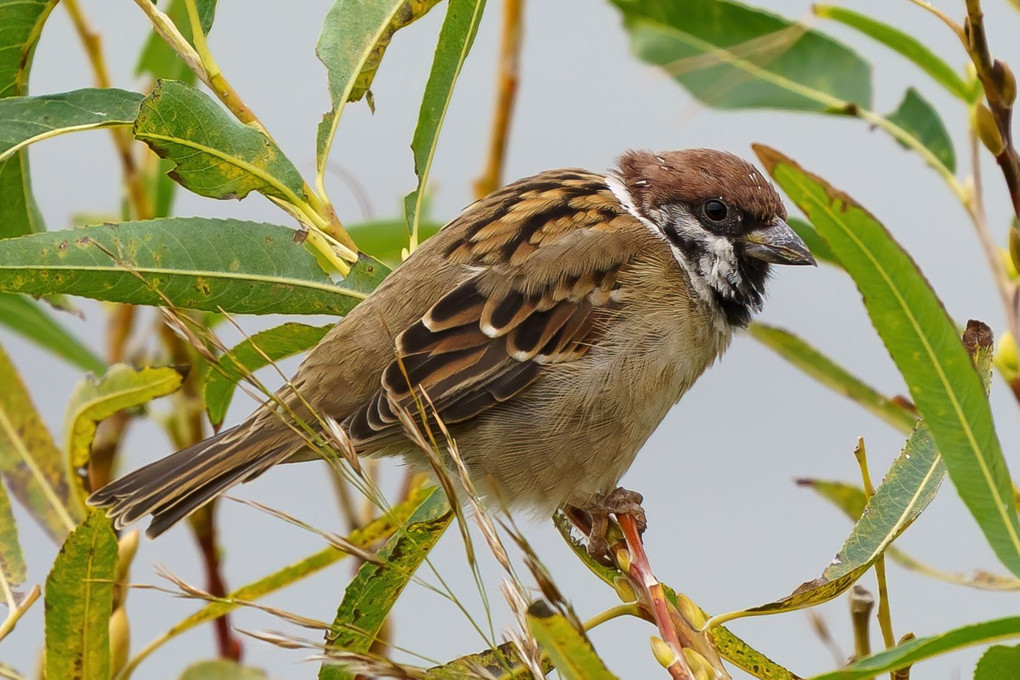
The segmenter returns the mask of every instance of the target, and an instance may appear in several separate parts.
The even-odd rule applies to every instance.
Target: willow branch
[[[975,67],[978,78],[982,83],[987,103],[1001,140],[1000,149],[991,149],[1000,167],[1009,191],[1015,216],[1020,220],[1020,156],[1013,144],[1011,129],[1012,106],[1016,97],[1017,85],[1014,76],[1006,63],[991,57],[984,26],[984,17],[979,0],[966,0],[967,16],[964,26],[963,37],[964,45]]]
[[[482,174],[476,181],[474,186],[476,198],[480,198],[501,187],[507,144],[519,80],[519,67],[522,38],[522,20],[524,0],[504,0],[504,11],[498,70],[496,98],[486,164]]]

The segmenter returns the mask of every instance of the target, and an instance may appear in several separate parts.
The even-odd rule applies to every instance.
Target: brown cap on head
[[[654,154],[646,151],[628,151],[619,160],[620,176],[638,208],[644,212],[671,203],[681,203],[690,207],[710,198],[725,199],[744,213],[751,221],[765,224],[777,218],[785,219],[787,214],[779,194],[755,166],[735,155],[717,150],[700,148]]]

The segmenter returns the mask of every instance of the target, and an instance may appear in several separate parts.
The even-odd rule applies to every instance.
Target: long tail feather
[[[93,493],[88,500],[89,505],[105,508],[117,528],[122,528],[151,513],[153,519],[146,532],[149,537],[154,538],[195,510],[236,484],[253,479],[270,467],[283,461],[299,448],[290,437],[266,437],[264,431],[254,434],[246,423],[220,433],[195,445],[154,462],[110,483]]]

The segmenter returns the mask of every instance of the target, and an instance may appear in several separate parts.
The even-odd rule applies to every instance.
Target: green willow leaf
[[[415,190],[405,197],[405,217],[413,238],[420,242],[420,223],[426,187],[440,132],[458,77],[470,51],[485,8],[485,0],[449,0],[447,11],[440,33],[432,66],[423,97],[416,126],[411,145],[414,161],[414,167],[418,182]]]
[[[1017,669],[1020,669],[1020,646],[1007,647],[1002,645],[989,648],[982,656],[975,668],[973,680],[1007,680],[1016,675]]]
[[[111,615],[118,546],[110,521],[104,513],[92,512],[66,540],[46,581],[45,596],[45,677],[66,680],[109,680],[111,672],[109,622]]]
[[[945,473],[945,469],[928,429],[919,422],[904,448],[871,498],[839,552],[818,578],[801,585],[788,596],[766,604],[714,617],[709,626],[743,617],[766,615],[797,610],[829,601],[846,591],[872,566],[891,544],[923,511],[935,497]]]
[[[317,141],[317,171],[320,178],[324,175],[327,160],[340,118],[347,102],[359,101],[368,91],[395,32],[412,23],[427,13],[439,0],[383,0],[379,2],[365,3],[358,0],[336,0],[326,15],[316,48],[316,53],[327,69],[332,108],[324,117],[318,128]]]
[[[917,421],[917,416],[875,390],[800,338],[787,330],[756,322],[748,327],[749,335],[771,349],[805,373],[827,387],[847,397],[873,414],[901,431],[910,432]]]
[[[815,676],[810,680],[863,680],[953,651],[975,645],[996,642],[1020,637],[1020,617],[1010,617],[975,624],[951,630],[941,634],[909,641],[885,651],[857,660],[846,668]]]
[[[121,676],[127,678],[153,652],[170,640],[199,625],[215,619],[238,608],[314,574],[329,566],[346,558],[349,554],[331,546],[233,591],[220,600],[205,604],[200,610],[180,621],[141,650],[126,666]],[[435,497],[444,498],[441,491],[432,487],[413,490],[406,499],[393,507],[386,514],[348,536],[347,541],[355,547],[366,549],[403,529],[418,510],[430,503],[435,503]]]
[[[952,141],[941,118],[935,108],[913,88],[908,88],[903,99],[895,111],[887,115],[887,119],[908,132],[926,146],[941,163],[953,173],[956,169],[956,159]],[[899,144],[905,148],[910,148],[900,140]]]
[[[269,680],[269,676],[263,670],[244,667],[235,661],[224,659],[215,659],[196,663],[187,667],[178,680]]]
[[[298,170],[266,134],[235,119],[211,97],[182,82],[166,80],[158,82],[152,93],[143,100],[133,130],[134,136],[149,145],[155,153],[177,165],[169,175],[186,188],[200,195],[218,199],[243,198],[253,191],[297,205],[303,202],[303,181]]]
[[[726,0],[681,0],[673,3],[656,0],[612,0],[622,13],[633,51],[642,60],[662,67],[694,96],[707,105],[718,108],[775,108],[817,112],[843,113],[849,104],[871,108],[871,66],[852,50],[825,35],[771,13]]]
[[[83,513],[86,509],[85,501],[88,494],[76,472],[88,464],[91,445],[96,433],[97,424],[102,420],[122,410],[142,405],[156,398],[171,394],[181,386],[182,375],[172,368],[145,368],[137,370],[125,364],[113,364],[100,379],[89,376],[78,383],[71,394],[65,413],[64,424],[67,439],[65,449],[69,474],[72,480],[72,497]]]
[[[13,514],[10,500],[4,485],[0,481],[0,578],[4,583],[4,591],[6,592],[24,582],[27,576],[27,568],[19,541],[17,527]]]
[[[97,355],[48,313],[40,303],[23,295],[0,293],[0,324],[80,368],[97,374],[102,373],[106,365]]]
[[[31,67],[34,51],[44,24],[58,0],[0,0],[0,99],[27,95],[28,72]],[[0,239],[44,230],[44,223],[32,193],[27,153],[23,151],[0,163]]]
[[[872,322],[910,389],[911,395],[929,428],[956,489],[980,526],[998,557],[1014,575],[1020,576],[1020,523],[1013,500],[1013,486],[994,426],[990,407],[980,377],[958,335],[956,327],[915,263],[876,219],[848,197],[773,149],[755,146],[760,159],[782,189],[807,216],[833,248],[860,290]]]
[[[0,391],[0,475],[10,491],[57,543],[61,542],[76,525],[83,515],[69,504],[69,487],[62,455],[55,445],[49,432],[39,416],[21,379],[6,353],[0,347],[0,385],[5,386]]]
[[[254,334],[218,358],[218,368],[210,368],[203,389],[206,407],[211,423],[215,426],[222,424],[238,382],[271,362],[306,351],[319,342],[332,327],[331,325],[317,327],[291,322]]]
[[[392,607],[418,568],[456,516],[443,493],[437,492],[430,495],[415,511],[408,520],[406,528],[389,539],[376,555],[380,563],[364,563],[346,589],[330,631],[326,635],[326,650],[334,649],[353,652],[368,652]],[[323,663],[318,676],[320,680],[347,680],[356,676],[342,667]]]
[[[891,545],[884,553],[902,567],[931,578],[945,582],[983,590],[1000,591],[1020,591],[1020,579],[998,575],[980,570],[971,575],[941,570],[924,563]],[[806,478],[795,480],[799,486],[808,487],[837,507],[854,522],[860,518],[867,504],[868,499],[864,491],[858,486],[843,482]]]
[[[172,305],[184,308],[254,314],[346,314],[380,282],[389,269],[377,261],[363,257],[344,281],[335,284],[296,237],[298,232],[279,225],[205,218],[167,218],[158,220],[129,222],[25,236],[15,239],[0,240],[0,291],[36,294],[64,293],[108,301],[149,305]]]
[[[70,132],[133,124],[144,96],[135,92],[110,88],[89,88],[65,93],[32,97],[26,96],[0,99],[0,163],[6,161],[22,149],[35,142]]]
[[[953,68],[921,42],[912,36],[894,27],[847,8],[831,5],[817,4],[811,7],[817,16],[833,20],[855,29],[890,48],[914,63],[951,93],[963,100],[971,103],[976,102],[981,93],[979,88],[969,88]]]
[[[527,615],[528,628],[537,641],[548,654],[557,671],[567,680],[613,680],[617,677],[608,670],[593,648],[589,640],[570,623],[564,616],[553,611],[544,600],[535,601],[529,608]]]

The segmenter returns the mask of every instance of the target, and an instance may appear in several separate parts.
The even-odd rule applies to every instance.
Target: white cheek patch
[[[606,185],[631,215],[637,219],[654,235],[667,243],[678,264],[687,272],[693,288],[700,298],[707,303],[714,304],[716,293],[726,299],[732,299],[749,293],[740,273],[732,243],[726,238],[707,231],[695,217],[686,211],[659,215],[661,222],[671,224],[683,240],[697,245],[702,251],[696,262],[690,261],[689,257],[668,238],[654,221],[647,218],[638,211],[629,192],[624,184],[617,176],[606,176]]]

